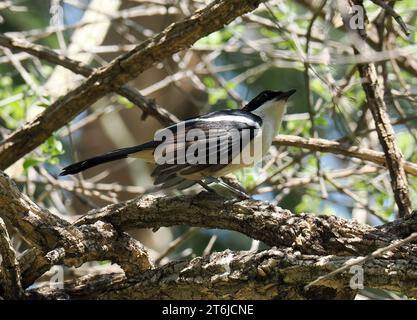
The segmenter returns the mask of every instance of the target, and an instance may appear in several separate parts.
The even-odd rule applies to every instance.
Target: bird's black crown
[[[269,90],[264,91],[259,94],[243,107],[242,110],[251,112],[255,110],[261,106],[266,102],[272,100],[277,100],[275,101],[287,99],[296,92],[295,88],[286,92]]]

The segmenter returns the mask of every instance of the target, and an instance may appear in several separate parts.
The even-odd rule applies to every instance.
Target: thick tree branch
[[[309,214],[294,215],[289,211],[261,201],[250,200],[233,203],[206,193],[195,196],[167,197],[157,198],[153,196],[145,196],[92,211],[74,224],[79,226],[100,221],[108,222],[123,230],[134,228],[155,228],[182,225],[233,230],[243,233],[254,239],[260,240],[271,246],[290,247],[303,253],[310,254],[363,255],[390,244],[394,240],[398,238],[395,234],[386,233],[382,229],[330,216],[317,216]],[[408,230],[414,230],[417,226],[417,213],[407,220]],[[397,254],[408,256],[408,251],[404,248],[398,249]],[[389,230],[395,230],[395,226],[391,226]],[[397,223],[402,223],[400,218]]]
[[[109,223],[98,222],[88,226],[75,227],[66,221],[56,216],[47,210],[40,208],[27,197],[18,190],[16,186],[5,174],[0,171],[0,217],[5,219],[18,229],[21,236],[32,245],[40,251],[42,257],[36,259],[37,269],[30,271],[39,276],[54,264],[64,264],[68,266],[79,266],[86,261],[109,260],[120,265],[127,274],[133,273],[151,268],[147,252],[140,243],[125,233],[121,233],[116,230]]]
[[[328,273],[345,264],[351,257],[303,255],[289,249],[281,250],[274,248],[260,253],[247,251],[233,252],[228,250],[223,252],[214,253],[207,257],[199,257],[190,261],[174,262],[136,276],[128,281],[121,274],[109,274],[98,277],[86,277],[75,282],[66,284],[63,290],[45,287],[29,292],[31,298],[54,299],[58,298],[93,299],[315,299],[319,297],[323,299],[352,299],[357,291],[349,287],[352,274],[346,272],[309,289],[304,289],[305,284],[321,275]],[[411,297],[417,297],[417,260],[389,259],[370,260],[363,266],[364,286],[399,291]]]
[[[288,211],[267,203],[251,200],[234,203],[205,193],[196,196],[168,197],[159,198],[148,196],[131,200],[92,211],[73,225],[40,208],[17,190],[16,186],[2,173],[0,179],[0,217],[7,219],[35,249],[21,258],[25,288],[53,264],[77,266],[86,261],[108,259],[119,264],[124,269],[126,277],[119,275],[115,278],[106,276],[90,280],[89,284],[75,284],[73,293],[70,285],[65,287],[65,291],[34,291],[31,297],[53,297],[68,295],[72,297],[91,298],[142,297],[173,297],[194,298],[198,297],[213,298],[229,297],[266,298],[313,297],[317,295],[330,298],[351,298],[354,293],[340,277],[331,278],[307,291],[301,288],[312,280],[343,265],[352,256],[365,255],[376,249],[386,246],[403,235],[405,229],[411,232],[417,230],[417,213],[380,227],[373,227],[331,216],[295,215]],[[184,225],[235,230],[272,246],[287,247],[284,251],[271,250],[264,253],[220,253],[209,258],[199,258],[190,263],[178,262],[147,272],[151,267],[146,253],[138,243],[125,234],[115,231],[136,228],[154,228],[175,225]],[[364,271],[369,273],[364,280],[371,279],[368,286],[399,290],[412,296],[416,273],[417,247],[413,244],[407,244],[389,251],[382,259],[366,262]],[[229,271],[227,286],[223,281],[224,268]],[[201,282],[190,276],[197,273],[201,274]],[[408,278],[410,286],[400,284]],[[89,292],[93,287],[96,293]]]
[[[399,210],[399,215],[403,216],[411,212],[411,201],[409,197],[409,189],[407,179],[403,165],[404,160],[400,150],[397,145],[395,139],[395,134],[390,122],[383,96],[383,90],[378,81],[374,64],[370,65],[359,65],[358,68],[362,78],[365,80],[362,84],[367,96],[368,104],[374,118],[379,139],[385,154],[387,167],[390,173],[392,186],[395,200]]]
[[[245,1],[233,0],[216,0],[187,19],[173,24],[157,35],[143,42],[134,49],[112,61],[109,65],[96,71],[81,85],[56,101],[35,119],[16,131],[0,143],[0,169],[5,169],[26,154],[34,149],[46,140],[52,133],[66,124],[78,114],[109,92],[114,91],[153,65],[177,52],[187,48],[201,38],[221,28],[238,17],[257,8],[261,0],[249,0]]]
[[[19,264],[16,257],[16,254],[10,241],[8,233],[4,221],[0,217],[0,255],[2,259],[0,266],[0,295],[7,299],[18,299],[22,297],[23,291],[21,283],[20,268]]]

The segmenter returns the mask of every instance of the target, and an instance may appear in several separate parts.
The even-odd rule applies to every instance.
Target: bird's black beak
[[[297,90],[294,89],[290,90],[286,92],[284,92],[277,96],[276,98],[277,102],[279,100],[286,100],[296,92],[296,91]]]

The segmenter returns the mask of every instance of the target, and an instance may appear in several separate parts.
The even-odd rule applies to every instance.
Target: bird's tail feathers
[[[62,169],[61,173],[58,175],[62,176],[75,174],[95,166],[105,163],[121,159],[127,158],[130,154],[137,153],[144,150],[154,148],[155,141],[150,142],[136,146],[114,150],[110,152],[87,159],[70,165]]]

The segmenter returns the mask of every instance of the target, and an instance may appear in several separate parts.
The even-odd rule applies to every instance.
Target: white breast
[[[277,101],[279,102],[271,101],[273,102],[266,103],[262,106],[252,112],[260,117],[263,121],[262,126],[262,137],[263,153],[262,151],[263,156],[267,153],[274,137],[282,121],[282,118],[286,110],[286,101]]]

